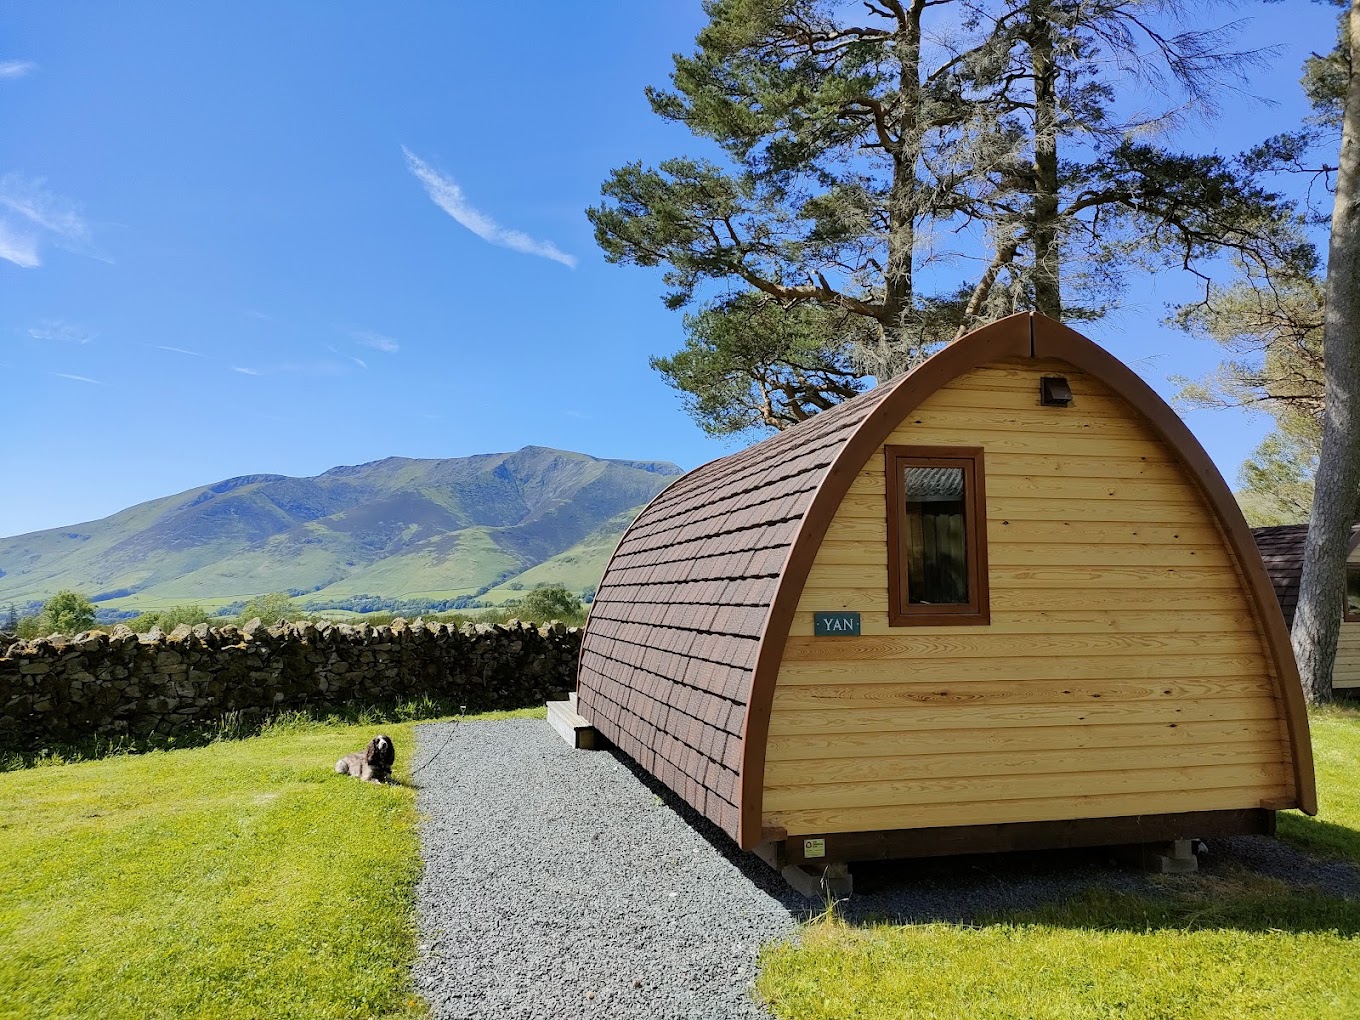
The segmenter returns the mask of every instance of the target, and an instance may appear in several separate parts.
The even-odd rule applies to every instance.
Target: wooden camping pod
[[[1172,410],[1130,370],[1087,338],[1043,316],[1022,313],[989,325],[950,345],[911,372],[733,455],[694,469],[659,494],[624,534],[599,586],[584,635],[578,683],[578,710],[600,733],[747,849],[777,849],[780,861],[823,860],[1191,837],[1268,829],[1278,808],[1316,809],[1307,716],[1285,625],[1251,533],[1214,464]],[[956,529],[923,539],[921,520],[902,511],[901,478],[937,487],[957,513],[930,517],[931,527]],[[931,594],[918,559],[922,543],[954,555],[946,584],[964,595]]]

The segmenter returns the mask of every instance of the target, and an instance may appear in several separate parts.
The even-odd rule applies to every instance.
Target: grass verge
[[[415,725],[373,717],[358,721],[287,716],[272,720],[258,736],[170,752],[158,751],[0,774],[0,893],[0,1016],[47,1018],[405,1018],[425,1015],[424,1004],[412,994],[410,968],[417,947],[412,897],[420,868],[414,788],[361,783],[333,772],[335,759],[364,745],[379,724],[394,738],[399,754],[398,778],[410,781]]]
[[[769,946],[763,953],[759,990],[777,1017],[804,1020],[895,1017],[904,1020],[1243,1020],[1250,1018],[1325,1020],[1360,1017],[1360,984],[1353,969],[1360,947],[1360,903],[1319,892],[1305,893],[1259,875],[1239,874],[1229,878],[1167,879],[1163,896],[1151,897],[1097,890],[1041,911],[1000,915],[978,924],[884,924],[857,928],[830,914],[805,927],[796,941]],[[1322,811],[1314,820],[1292,812],[1281,817],[1280,837],[1311,852],[1360,863],[1360,712],[1335,707],[1315,713],[1312,726]]]

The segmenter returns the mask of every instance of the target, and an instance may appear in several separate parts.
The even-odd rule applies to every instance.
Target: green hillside
[[[517,452],[438,460],[391,459],[334,469],[309,479],[264,474],[238,477],[134,506],[102,520],[0,539],[0,604],[37,602],[66,587],[84,592],[105,608],[145,609],[192,601],[212,606],[270,591],[292,591],[320,601],[364,594],[388,598],[448,599],[494,591],[492,602],[542,582],[559,581],[579,591],[595,584],[619,535],[646,502],[681,472],[674,464],[600,459],[541,447],[527,447]]]

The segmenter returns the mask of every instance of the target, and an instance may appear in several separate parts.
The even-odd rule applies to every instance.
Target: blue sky
[[[13,3],[0,10],[0,536],[94,519],[140,501],[230,476],[260,472],[302,475],[388,456],[445,457],[547,445],[603,456],[671,460],[688,468],[734,448],[704,436],[646,360],[681,345],[680,317],[661,306],[659,273],[604,263],[583,213],[613,166],[703,150],[683,129],[656,120],[641,89],[666,82],[672,52],[689,49],[703,16],[698,2],[531,3],[513,6],[436,3]],[[1282,51],[1251,85],[1274,105],[1226,96],[1221,119],[1180,142],[1230,152],[1297,123],[1306,110],[1296,84],[1305,55],[1331,46],[1335,16],[1328,5],[1292,0],[1273,5],[1244,4],[1246,46],[1278,44]],[[1187,280],[1136,280],[1124,311],[1088,331],[1169,395],[1168,374],[1199,374],[1216,363],[1217,351],[1160,326],[1166,303],[1189,293]],[[1231,480],[1267,423],[1232,412],[1193,412],[1189,423]]]

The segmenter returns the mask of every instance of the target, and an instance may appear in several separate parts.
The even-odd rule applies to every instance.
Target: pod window
[[[1344,618],[1345,622],[1360,622],[1360,563],[1346,563],[1346,584]]]
[[[979,448],[886,446],[885,454],[889,579],[889,625],[985,624],[990,623],[986,550],[986,506],[984,488],[983,451]]]

